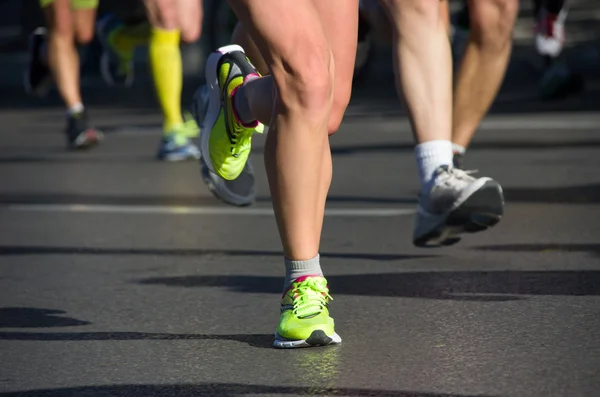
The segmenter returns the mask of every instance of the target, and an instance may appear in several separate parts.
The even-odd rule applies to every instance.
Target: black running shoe
[[[83,112],[73,113],[69,115],[68,114],[66,131],[68,148],[72,150],[87,149],[96,146],[103,138],[103,134],[98,130],[88,125],[88,118],[86,112],[82,111]]]
[[[30,36],[29,43],[29,57],[28,66],[24,76],[24,83],[26,92],[31,95],[42,97],[48,93],[52,82],[52,78],[50,70],[42,60],[41,51],[46,40],[47,32],[45,28],[41,27],[35,30]]]

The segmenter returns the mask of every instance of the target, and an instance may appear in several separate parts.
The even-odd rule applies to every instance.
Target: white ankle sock
[[[72,115],[73,114],[82,112],[84,109],[84,105],[81,103],[76,103],[76,104],[68,108],[67,111],[68,115]]]
[[[443,165],[452,166],[453,155],[452,150],[452,142],[445,140],[434,140],[418,144],[415,148],[415,154],[419,171],[419,176],[422,188],[422,190],[427,190],[431,183],[436,169]]]
[[[466,151],[466,148],[463,146],[453,143],[452,144],[452,152],[455,154],[464,155]]]

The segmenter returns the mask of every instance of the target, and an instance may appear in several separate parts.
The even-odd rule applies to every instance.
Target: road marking
[[[76,204],[16,204],[3,206],[9,211],[28,212],[52,212],[75,213],[109,213],[132,214],[157,214],[180,215],[225,215],[248,216],[273,216],[273,210],[270,208],[262,208],[252,207],[248,208],[199,206],[195,207],[187,206],[160,206],[126,205],[98,205]],[[414,214],[417,210],[402,208],[330,208],[325,210],[325,216],[352,217],[378,217],[405,216]]]
[[[479,126],[480,130],[512,131],[525,130],[537,131],[556,130],[564,130],[566,134],[576,130],[597,130],[600,120],[600,115],[588,112],[575,113],[557,113],[543,114],[536,113],[524,115],[509,116],[493,115],[486,117]],[[411,130],[410,124],[407,118],[401,115],[395,110],[374,111],[370,108],[366,109],[357,108],[348,110],[346,114],[348,118],[342,128],[364,124],[373,124],[373,128],[396,133],[403,133]],[[513,94],[507,93],[505,98],[509,98]]]
[[[523,115],[512,115],[508,116],[493,114],[485,118],[479,126],[479,130],[530,130],[534,131],[553,130],[564,130],[568,132],[575,130],[596,130],[600,122],[600,116],[592,112],[579,112],[575,114],[566,112],[555,112],[551,113],[534,113]],[[357,105],[353,108],[349,108],[346,113],[348,119],[342,125],[342,129],[361,122],[369,124],[375,123],[373,128],[389,127],[394,132],[404,133],[411,130],[410,124],[407,117],[400,114],[398,108],[391,107],[383,110],[375,110],[372,106]],[[160,126],[147,126],[131,124],[108,129],[108,133],[123,136],[139,136],[143,137],[154,136],[160,133]],[[530,93],[509,93],[500,94],[499,100],[506,102],[536,96]],[[363,119],[358,122],[356,118]]]
[[[543,118],[507,118],[503,119],[495,118],[490,118],[481,122],[480,129],[491,130],[565,130],[569,131],[576,130],[597,130],[599,121],[598,117],[587,119],[574,119],[572,117],[564,119],[551,117]]]

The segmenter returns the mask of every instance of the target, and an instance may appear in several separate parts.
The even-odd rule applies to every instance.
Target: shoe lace
[[[452,173],[458,178],[461,179],[465,179],[472,180],[473,177],[471,175],[475,174],[479,171],[477,170],[465,170],[457,168],[453,168],[449,171]]]
[[[237,155],[246,151],[251,148],[251,143],[250,136],[242,133],[237,133],[232,140],[231,151],[232,155]]]
[[[251,138],[254,132],[253,130],[250,130],[241,126],[235,125],[238,123],[232,123],[233,134],[231,134],[230,139],[231,146],[230,151],[232,155],[236,156],[242,153],[251,149]]]
[[[298,317],[303,318],[313,316],[318,314],[328,305],[328,301],[333,299],[328,292],[327,281],[322,277],[311,277],[301,282],[292,284],[293,308],[293,313]]]
[[[460,190],[473,182],[475,178],[472,175],[478,172],[477,170],[464,170],[456,168],[450,168],[445,172],[438,175],[439,179],[436,184],[440,185],[440,184],[452,189],[456,190]]]

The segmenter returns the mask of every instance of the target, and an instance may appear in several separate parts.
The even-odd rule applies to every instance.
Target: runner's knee
[[[70,10],[63,10],[56,7],[52,6],[49,13],[48,29],[50,37],[63,41],[68,41],[72,43],[75,39],[75,28]]]
[[[275,59],[271,69],[272,74],[277,86],[280,102],[284,109],[292,114],[300,115],[309,123],[316,122],[318,123],[329,117],[332,103],[333,85],[333,58],[330,50],[323,39],[323,45],[315,46],[308,43],[297,45],[295,51],[291,48],[284,52],[284,55]]]
[[[197,41],[200,37],[201,30],[200,26],[200,22],[196,24],[190,24],[190,26],[187,26],[181,29],[181,40],[186,43],[192,43]]]
[[[167,30],[178,29],[178,18],[176,4],[173,0],[145,0],[148,18],[152,27]]]
[[[512,34],[519,7],[518,0],[475,0],[470,3],[469,7],[470,17],[471,39],[478,43],[491,51],[500,51],[510,44],[512,40]]]
[[[351,81],[347,84],[344,83],[342,87],[338,88],[338,86],[335,87],[334,96],[332,105],[331,114],[329,121],[328,129],[328,133],[330,136],[336,133],[340,126],[344,116],[346,110],[350,100],[351,92]]]
[[[79,45],[85,45],[89,43],[93,40],[94,34],[94,27],[92,24],[89,28],[79,29],[75,32],[75,40],[78,46]]]
[[[425,24],[428,26],[435,26],[443,20],[440,13],[440,0],[381,0],[387,10],[389,16],[396,32],[398,34],[401,28],[399,21],[402,19],[417,19],[420,24]]]

